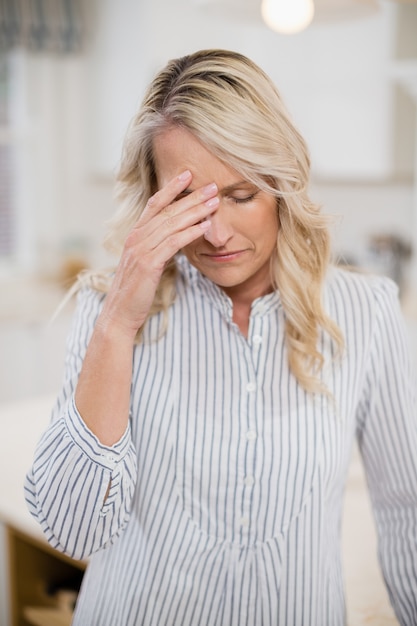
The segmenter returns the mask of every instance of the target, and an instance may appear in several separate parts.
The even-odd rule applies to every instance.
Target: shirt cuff
[[[76,406],[74,396],[73,396],[69,403],[65,417],[66,428],[69,435],[77,446],[94,462],[103,467],[113,471],[116,466],[125,456],[128,452],[131,441],[130,424],[128,424],[125,432],[119,440],[114,445],[110,446],[103,445],[96,436],[87,426],[83,420]]]

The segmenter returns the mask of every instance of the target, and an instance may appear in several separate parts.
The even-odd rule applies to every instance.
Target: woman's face
[[[278,229],[277,203],[275,197],[259,189],[251,183],[242,179],[240,174],[227,166],[216,157],[187,130],[173,126],[157,136],[154,141],[154,155],[159,189],[175,176],[188,169],[192,174],[192,180],[185,194],[213,182],[217,185],[220,204],[211,217],[211,226],[206,234],[185,247],[183,251],[192,265],[226,292],[232,299],[239,298],[252,300],[271,291],[270,258],[275,253]]]

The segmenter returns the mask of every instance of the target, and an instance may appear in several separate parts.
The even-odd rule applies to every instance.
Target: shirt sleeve
[[[111,544],[125,528],[129,520],[136,480],[136,453],[131,440],[130,423],[119,441],[112,446],[104,446],[86,426],[75,405],[74,392],[83,360],[92,331],[100,310],[103,296],[89,289],[83,289],[79,294],[77,307],[68,340],[65,366],[64,383],[53,410],[51,424],[41,438],[35,451],[33,462],[25,480],[25,496],[29,510],[39,523],[49,543],[55,548],[77,559],[87,558],[94,552]]]
[[[378,537],[378,555],[391,603],[401,626],[417,626],[417,436],[416,385],[415,374],[412,369],[406,331],[394,283],[385,279],[377,281],[374,293],[374,327],[368,366],[365,392],[359,413],[358,439],[368,482]]]

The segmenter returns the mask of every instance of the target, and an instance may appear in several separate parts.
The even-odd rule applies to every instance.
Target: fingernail
[[[218,196],[214,196],[216,197],[211,198],[204,203],[207,207],[212,208],[216,207],[219,203],[219,199]]]
[[[208,231],[211,225],[211,221],[208,219],[204,221],[199,223],[200,228],[205,231]]]
[[[191,176],[191,172],[188,170],[186,170],[178,176],[178,179],[181,181],[185,181]]]
[[[207,196],[211,195],[216,192],[217,192],[217,186],[215,183],[211,183],[202,189],[202,193]]]

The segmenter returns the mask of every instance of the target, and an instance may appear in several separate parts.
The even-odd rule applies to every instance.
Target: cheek
[[[276,246],[279,227],[278,216],[275,214],[268,213],[262,217],[257,219],[256,223],[254,223],[252,233],[256,233],[257,239],[262,249],[270,253]]]
[[[182,249],[182,253],[191,261],[196,255],[196,250],[198,243],[199,240],[200,242],[200,237],[199,239],[192,242],[183,248]]]
[[[269,235],[266,239],[264,235],[264,239],[259,243],[262,251],[261,254],[268,258],[275,253],[277,245],[277,238],[276,234],[271,230]]]

